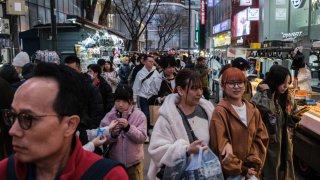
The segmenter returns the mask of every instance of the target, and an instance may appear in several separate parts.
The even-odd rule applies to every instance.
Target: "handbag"
[[[156,122],[159,116],[159,113],[160,105],[149,105],[149,112],[151,125],[155,125]]]
[[[187,168],[186,168],[184,176],[185,180],[196,180],[194,179],[201,180],[209,179],[212,180],[222,180],[224,179],[221,167],[220,162],[217,156],[209,149],[205,151],[201,148],[200,147],[199,153],[194,155]]]

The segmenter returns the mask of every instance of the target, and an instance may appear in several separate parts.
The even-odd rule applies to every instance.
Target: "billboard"
[[[250,21],[248,20],[247,13],[247,9],[246,9],[239,12],[234,16],[233,29],[233,36],[237,37],[247,35],[251,34],[250,33]]]

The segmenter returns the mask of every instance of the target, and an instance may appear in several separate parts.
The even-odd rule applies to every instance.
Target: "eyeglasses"
[[[7,109],[3,109],[5,110],[2,110],[2,114],[5,124],[10,127],[14,124],[15,120],[18,119],[19,126],[24,130],[26,130],[30,129],[32,125],[32,121],[34,120],[38,120],[40,118],[51,116],[64,116],[62,115],[37,115],[39,116],[32,115],[25,113],[16,113],[11,110]]]
[[[230,88],[235,88],[236,86],[237,84],[239,88],[243,88],[245,83],[244,81],[226,81],[225,84]]]

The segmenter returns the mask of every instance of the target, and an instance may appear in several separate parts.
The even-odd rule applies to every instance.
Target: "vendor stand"
[[[113,57],[121,54],[124,45],[124,41],[120,38],[114,35],[110,34],[106,31],[100,30],[101,31],[97,31],[94,35],[90,35],[84,40],[75,45],[74,48],[75,54],[80,58],[82,71],[85,72],[87,71],[87,66],[91,64],[96,64],[97,60],[101,58],[112,61]]]
[[[320,126],[320,93],[312,92],[307,92],[307,94],[299,92],[296,98],[298,105],[300,104],[299,109],[292,117],[298,121],[295,131],[293,139],[294,156],[297,170],[299,170],[301,174],[311,179],[315,174],[320,172]]]

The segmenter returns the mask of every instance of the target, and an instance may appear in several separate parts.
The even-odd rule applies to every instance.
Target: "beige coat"
[[[267,130],[263,122],[258,109],[252,104],[245,100],[243,100],[246,105],[247,115],[247,126],[241,121],[239,116],[228,101],[224,100],[219,103],[215,109],[210,126],[210,147],[214,152],[215,154],[219,155],[220,160],[224,159],[221,154],[224,147],[229,142],[232,146],[234,155],[231,160],[226,163],[222,163],[223,172],[226,179],[228,176],[247,175],[247,169],[253,167],[260,173],[260,171],[265,161],[267,151],[268,137]]]

